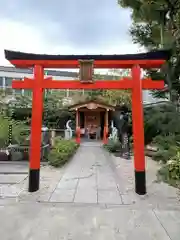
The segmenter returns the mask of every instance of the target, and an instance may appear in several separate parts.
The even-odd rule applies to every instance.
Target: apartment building
[[[0,88],[6,89],[7,88],[11,88],[13,79],[22,79],[25,77],[31,78],[33,77],[33,73],[32,69],[19,69],[14,67],[4,66],[0,66]],[[77,79],[78,76],[76,72],[59,71],[51,70],[47,70],[49,71],[45,71],[45,73],[47,76],[51,76],[56,80],[62,80],[60,79],[68,80]],[[31,92],[31,90],[24,90],[14,89],[13,91],[14,93],[27,94]],[[68,95],[68,90],[66,90],[66,91]]]

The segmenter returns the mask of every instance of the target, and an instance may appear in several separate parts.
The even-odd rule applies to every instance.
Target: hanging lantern
[[[93,66],[94,60],[79,60],[80,67],[79,74],[80,82],[85,83],[90,83],[94,82],[94,70]]]

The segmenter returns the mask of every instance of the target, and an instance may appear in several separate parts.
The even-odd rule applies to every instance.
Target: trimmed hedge
[[[63,165],[67,162],[68,162],[70,158],[74,155],[76,151],[79,146],[74,140],[67,140],[59,138],[58,137],[55,141],[55,143],[48,156],[48,158],[49,164],[55,167],[59,167]]]

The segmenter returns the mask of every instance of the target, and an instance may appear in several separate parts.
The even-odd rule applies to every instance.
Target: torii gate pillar
[[[133,89],[132,87],[132,116],[133,122],[132,120],[133,128],[133,133],[134,153],[134,159],[135,179],[135,190],[139,195],[143,195],[146,194],[146,187],[145,164],[144,143],[144,121],[143,110],[142,89],[141,70],[140,66],[136,65],[132,68]]]
[[[32,110],[31,129],[31,137],[30,141],[31,146],[30,150],[29,177],[29,192],[33,192],[38,190],[39,189],[40,169],[41,149],[41,133],[42,123],[43,103],[43,89],[44,71],[43,67],[38,65],[35,65],[34,70],[34,86],[32,90],[33,91],[32,106],[33,112]]]

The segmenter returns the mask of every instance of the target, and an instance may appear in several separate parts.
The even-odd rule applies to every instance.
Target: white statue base
[[[68,129],[66,129],[65,132],[65,138],[66,140],[70,140],[72,137],[71,131]]]

